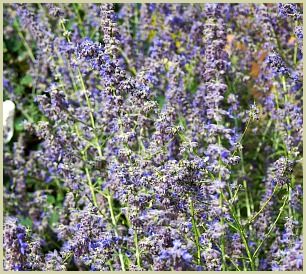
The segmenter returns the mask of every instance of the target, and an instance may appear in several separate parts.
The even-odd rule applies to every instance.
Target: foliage
[[[4,99],[13,101],[16,106],[14,137],[4,147],[4,268],[8,270],[302,270],[302,97],[302,6],[295,4],[90,4],[4,4]]]

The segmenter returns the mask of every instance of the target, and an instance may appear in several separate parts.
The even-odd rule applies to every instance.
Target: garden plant
[[[4,166],[3,189],[4,210],[3,234],[4,270],[77,270],[82,271],[119,270],[232,271],[255,270],[303,270],[302,231],[302,140],[303,130],[302,111],[303,60],[302,45],[303,35],[302,4],[68,4],[4,4],[3,71],[3,160]]]

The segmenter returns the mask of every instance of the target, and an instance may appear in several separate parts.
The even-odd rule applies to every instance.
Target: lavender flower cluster
[[[4,4],[4,98],[13,101],[16,107],[14,135],[4,148],[4,270],[93,270],[176,270],[222,271],[263,270],[303,270],[302,211],[302,107],[303,57],[302,4],[41,4]]]

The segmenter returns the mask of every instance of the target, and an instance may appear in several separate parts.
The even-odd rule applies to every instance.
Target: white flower
[[[15,106],[14,102],[10,101],[11,100],[7,100],[3,102],[3,132],[4,130],[3,137],[4,143],[8,143],[11,139],[13,135],[14,129],[14,120]]]

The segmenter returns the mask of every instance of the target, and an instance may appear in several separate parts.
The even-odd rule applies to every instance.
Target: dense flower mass
[[[302,5],[298,4],[4,4],[4,98],[14,109],[5,114],[4,177],[4,270],[108,271],[113,270],[237,271],[250,270],[303,270],[302,209],[302,134],[303,38]]]

